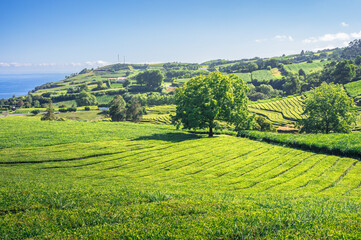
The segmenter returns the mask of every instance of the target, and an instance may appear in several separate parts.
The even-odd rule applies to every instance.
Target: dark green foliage
[[[283,90],[285,91],[286,95],[293,95],[299,93],[301,89],[301,86],[300,81],[297,75],[292,75],[288,77],[287,76],[286,82],[283,86]]]
[[[240,129],[245,127],[249,124],[251,119],[248,114],[247,104],[248,100],[246,94],[248,88],[243,80],[234,75],[227,76],[217,72],[215,72],[205,76],[201,75],[192,79],[186,83],[176,93],[175,99],[177,107],[176,108],[176,114],[173,118],[173,124],[178,127],[182,125],[187,129],[200,129],[209,128],[209,137],[213,136],[213,130],[215,126],[215,121],[218,120],[224,121],[235,124],[236,128]]]
[[[352,63],[351,65],[347,60],[345,60],[338,63],[337,64],[333,73],[334,82],[336,83],[340,83],[345,84],[349,82],[356,76],[355,67]]]
[[[77,97],[76,100],[78,106],[83,106],[96,105],[97,103],[96,97],[88,92],[87,92],[83,90]]]
[[[352,59],[358,56],[359,55],[361,55],[361,39],[357,39],[349,43],[349,46],[344,49],[342,53],[342,56],[347,59]]]
[[[248,67],[248,71],[251,72],[258,70],[258,65],[255,63],[250,63],[246,66]]]
[[[138,122],[142,120],[142,117],[144,113],[145,109],[144,109],[136,98],[134,98],[127,103],[126,110],[126,119],[134,122]]]
[[[64,108],[59,108],[59,112],[63,113],[68,111],[68,109]]]
[[[84,107],[85,112],[86,111],[90,111],[90,107],[89,106],[85,106],[87,107]]]
[[[103,81],[97,81],[97,87],[92,90],[93,91],[104,90],[110,88],[110,87],[109,88],[107,85],[111,86],[110,85],[110,83],[106,82],[109,83],[106,85],[106,84],[105,85]]]
[[[357,56],[356,56],[355,60],[355,64],[360,66],[361,64],[361,56],[359,55]]]
[[[89,91],[88,85],[87,84],[84,84],[80,85],[78,89],[75,91],[79,93],[83,91],[87,91],[85,92]]]
[[[255,124],[254,129],[260,131],[271,132],[275,132],[276,130],[272,123],[269,120],[262,116],[257,115],[256,117],[255,115]]]
[[[250,94],[249,93],[248,98],[252,101],[256,101],[266,99],[269,97],[263,93],[259,92],[254,92]]]
[[[123,83],[123,87],[125,88],[129,86],[131,83],[132,82],[128,79],[125,79]]]
[[[90,69],[85,68],[79,72],[79,74],[83,74],[88,73],[92,70]]]
[[[306,75],[305,71],[301,68],[298,73],[300,77],[301,76],[306,77]]]
[[[158,69],[154,69],[152,70],[148,70],[138,74],[136,77],[137,83],[141,85],[144,85],[151,89],[157,89],[162,86],[163,81],[164,77],[163,73]]]
[[[36,109],[34,110],[32,110],[31,113],[35,115],[39,114],[40,112],[40,110]]]
[[[70,112],[76,112],[77,110],[77,108],[75,107],[71,107],[67,108],[67,111]]]
[[[49,103],[48,109],[47,107],[47,111],[41,118],[42,121],[52,121],[56,120],[56,116],[55,115],[53,105],[51,100]]]
[[[118,95],[111,101],[110,106],[109,113],[111,117],[112,121],[122,121],[126,119],[126,104],[122,96]]]
[[[304,114],[306,118],[299,121],[299,122],[302,127],[300,132],[313,133],[323,133],[338,132],[347,133],[351,132],[351,124],[355,122],[356,118],[354,110],[352,110],[354,103],[352,98],[348,97],[342,86],[337,84],[336,85],[332,84],[322,83],[321,86],[314,89],[307,93],[304,102]]]

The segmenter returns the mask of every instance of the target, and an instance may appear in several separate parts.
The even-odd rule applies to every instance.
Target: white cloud
[[[270,41],[294,41],[294,38],[292,36],[286,35],[277,35],[272,38],[270,39],[265,38],[263,39],[256,39],[255,41],[256,43],[260,43]]]
[[[361,38],[361,31],[358,33],[351,33],[352,38]]]
[[[332,49],[336,48],[336,46],[332,45],[328,45],[324,47],[321,47],[313,49],[314,52],[316,52],[321,50]]]
[[[260,43],[268,41],[268,39],[256,39],[255,42]]]
[[[310,37],[306,39],[303,40],[304,43],[314,43],[323,42],[342,41],[349,41],[355,38],[361,38],[361,31],[358,33],[350,33],[350,34],[342,32],[334,34],[326,34],[322,36],[318,37]]]
[[[0,67],[9,67],[12,66],[8,63],[0,62]]]
[[[348,27],[350,25],[345,22],[342,22],[339,24],[343,27]]]
[[[294,41],[293,37],[292,36],[282,35],[277,35],[273,38],[276,40],[283,41]]]
[[[61,67],[65,66],[76,67],[98,67],[107,65],[111,64],[110,62],[102,61],[103,60],[100,60],[96,61],[89,61],[82,63],[80,62],[74,63],[20,63],[14,62],[8,63],[4,62],[0,62],[0,67]]]

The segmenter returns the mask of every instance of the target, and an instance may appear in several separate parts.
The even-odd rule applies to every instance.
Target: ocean
[[[40,73],[42,74],[0,74],[0,99],[5,98],[9,98],[13,96],[20,96],[27,95],[29,91],[33,90],[37,86],[41,85],[45,83],[63,80],[68,73],[44,73],[46,74]]]

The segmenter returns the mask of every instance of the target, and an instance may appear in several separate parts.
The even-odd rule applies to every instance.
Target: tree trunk
[[[213,137],[213,130],[212,126],[209,126],[209,137]]]
[[[209,137],[213,137],[213,122],[212,120],[209,124]]]

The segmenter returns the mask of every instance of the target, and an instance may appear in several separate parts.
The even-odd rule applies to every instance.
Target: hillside
[[[269,84],[270,81],[280,81],[272,85],[273,87],[282,85],[290,75],[294,74],[298,75],[298,70],[303,69],[307,74],[321,71],[324,65],[335,59],[334,53],[342,50],[335,49],[333,50],[327,50],[316,52],[305,52],[298,54],[267,59],[258,58],[237,60],[216,60],[205,62],[200,64],[192,63],[171,63],[149,64],[115,64],[93,69],[84,69],[78,73],[71,74],[63,80],[45,84],[38,86],[27,96],[17,97],[12,100],[1,100],[0,105],[0,110],[3,106],[8,108],[15,107],[19,108],[28,107],[45,107],[50,99],[57,106],[64,106],[69,107],[77,104],[75,100],[81,91],[85,90],[96,97],[98,104],[103,105],[109,103],[115,95],[121,95],[127,100],[133,96],[138,94],[159,96],[167,96],[167,103],[172,104],[171,96],[176,87],[180,86],[191,78],[203,74],[207,74],[213,71],[219,71],[226,74],[235,74],[247,82],[251,83],[257,87],[257,84]],[[161,71],[164,76],[163,84],[158,88],[150,89],[143,86],[136,81],[136,76],[141,72],[157,69]],[[277,95],[282,95],[282,92],[273,92]],[[262,96],[261,99],[265,98],[269,98],[269,96]],[[278,87],[277,91],[284,89]],[[31,100],[28,99],[30,95]]]
[[[224,239],[247,238],[282,238],[288,235],[296,235],[301,238],[357,238],[361,233],[359,228],[361,203],[359,199],[361,176],[361,163],[354,159],[313,153],[230,136],[221,136],[210,138],[171,129],[163,125],[120,123],[42,122],[30,117],[1,119],[0,172],[0,193],[0,235],[4,238],[49,238],[53,239],[76,238],[101,238],[115,239],[120,236],[134,239],[155,238],[220,238]],[[49,134],[43,132],[44,127]]]

